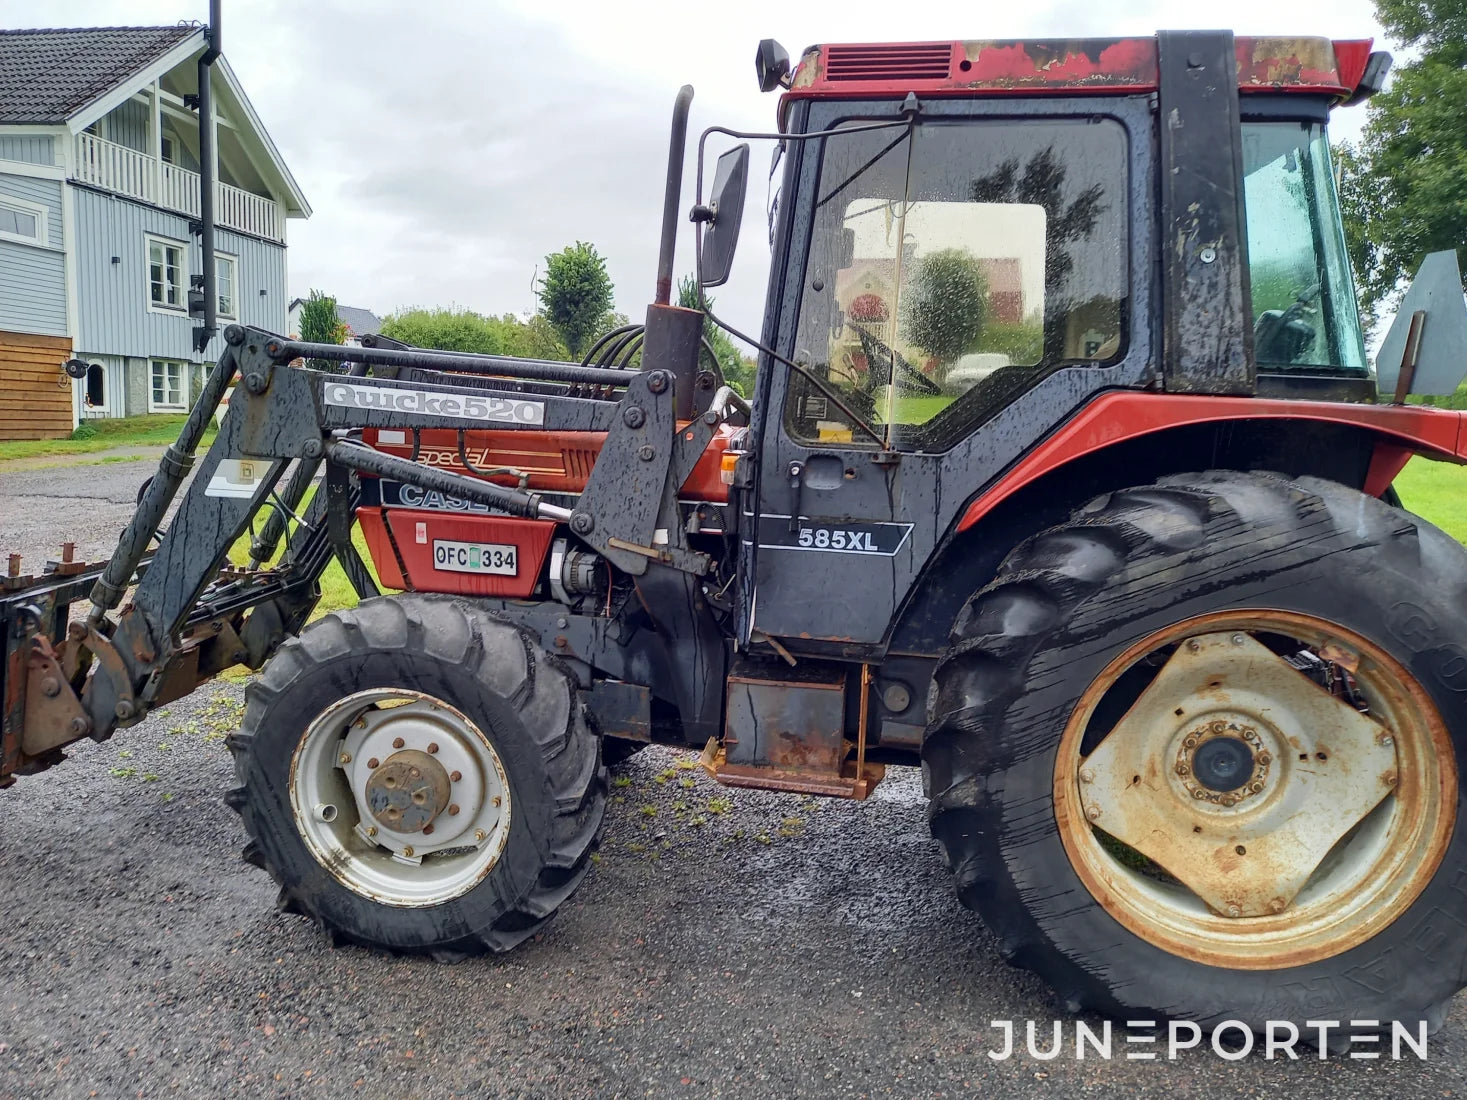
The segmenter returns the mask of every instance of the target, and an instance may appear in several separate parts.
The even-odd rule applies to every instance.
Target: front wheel
[[[997,578],[965,607],[937,676],[934,712],[923,750],[934,832],[947,851],[960,894],[998,933],[1010,958],[1045,977],[1073,1010],[1192,1019],[1206,1027],[1237,1019],[1262,1032],[1270,1020],[1437,1021],[1441,1005],[1467,983],[1467,850],[1456,765],[1467,729],[1467,553],[1421,520],[1334,483],[1220,472],[1167,478],[1157,485],[1110,494],[1013,551]]]
[[[242,731],[230,739],[240,786],[229,795],[251,838],[244,857],[269,871],[281,887],[281,907],[309,915],[340,940],[394,951],[451,955],[508,950],[537,930],[585,876],[605,809],[606,775],[573,680],[521,630],[451,598],[408,595],[368,601],[355,610],[327,616],[284,645],[249,690]]]

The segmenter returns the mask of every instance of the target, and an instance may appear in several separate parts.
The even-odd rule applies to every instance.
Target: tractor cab
[[[774,255],[756,408],[759,489],[745,523],[745,568],[752,582],[744,634],[836,654],[884,652],[903,628],[902,611],[967,500],[1019,458],[1029,424],[1059,424],[1074,407],[1105,389],[1161,389],[1173,393],[1373,400],[1325,128],[1330,108],[1370,93],[1390,60],[1363,42],[1176,32],[1136,39],[816,46],[791,69],[776,44],[760,46],[761,83],[785,89],[779,105],[779,193],[770,216]],[[829,585],[811,590],[812,567]]]

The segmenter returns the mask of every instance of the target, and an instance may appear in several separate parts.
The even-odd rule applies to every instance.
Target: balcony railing
[[[77,135],[76,156],[72,174],[79,181],[193,217],[198,217],[201,183],[199,174],[162,161],[119,144],[85,133]],[[219,181],[216,185],[215,218],[219,226],[278,241],[284,241],[284,222],[279,205],[272,200]]]

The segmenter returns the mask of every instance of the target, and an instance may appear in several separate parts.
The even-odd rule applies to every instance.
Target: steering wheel
[[[868,375],[874,384],[890,384],[892,380],[892,364],[901,373],[904,382],[925,395],[934,396],[943,394],[942,388],[925,375],[907,363],[903,357],[887,344],[868,332],[858,324],[856,328],[868,363]],[[874,368],[883,357],[886,365],[885,377],[878,381]],[[873,347],[881,352],[881,356],[873,355]]]

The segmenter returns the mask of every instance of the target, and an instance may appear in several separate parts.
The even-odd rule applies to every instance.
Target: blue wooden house
[[[201,356],[193,353],[187,290],[202,274],[197,221],[200,193],[196,60],[206,44],[201,26],[0,30],[0,440],[66,435],[80,419],[187,410],[221,344],[219,336]],[[310,207],[225,59],[213,67],[216,197],[216,280],[220,326],[239,321],[283,332],[287,323],[287,224],[310,215]],[[60,368],[72,356],[89,364],[86,377],[73,381]]]

